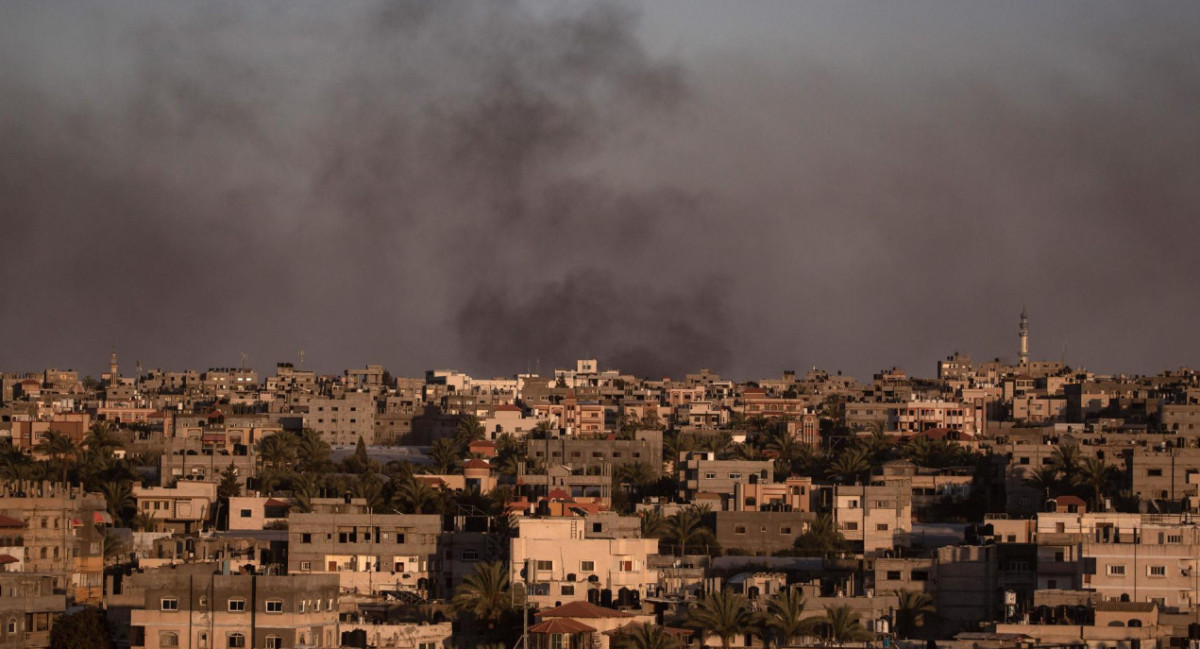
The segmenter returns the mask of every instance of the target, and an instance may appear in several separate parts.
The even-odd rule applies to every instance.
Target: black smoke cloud
[[[1147,371],[1197,362],[1199,206],[1200,74],[1195,8],[1094,3],[963,8],[934,3],[762,5],[749,9],[680,2],[684,17],[663,6],[452,2],[240,3],[168,4],[131,0],[110,3],[7,3],[0,15],[0,371],[72,366],[95,373],[114,345],[126,362],[173,368],[234,364],[243,350],[261,370],[305,348],[309,365],[324,371],[379,361],[399,375],[450,365],[477,374],[506,374],[592,355],[608,366],[654,376],[705,367],[750,378],[813,364],[862,374],[894,363],[927,375],[935,359],[957,348],[978,357],[1013,355],[1017,312],[1027,304],[1033,319],[1033,354],[1108,370]]]

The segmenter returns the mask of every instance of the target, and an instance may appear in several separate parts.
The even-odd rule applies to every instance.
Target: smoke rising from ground
[[[243,350],[261,370],[306,348],[309,365],[324,371],[382,361],[397,375],[452,365],[476,374],[505,374],[593,355],[609,366],[647,375],[677,374],[703,366],[751,378],[815,364],[861,374],[893,364],[927,375],[935,359],[959,348],[977,357],[1013,355],[1019,309],[1030,306],[1034,355],[1102,369],[1144,371],[1200,361],[1195,337],[1199,187],[1200,73],[1192,8],[1141,10],[1115,5],[1020,5],[1003,15],[978,15],[942,4],[758,6],[750,18],[701,3],[684,19],[659,6],[507,3],[285,3],[166,5],[138,1],[109,4],[9,4],[0,11],[0,329],[3,371],[70,365],[94,373],[114,344],[125,361],[172,368],[235,364]]]

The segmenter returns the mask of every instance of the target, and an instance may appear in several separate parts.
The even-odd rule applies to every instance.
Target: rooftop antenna
[[[300,349],[298,352],[299,365],[299,369],[304,370],[305,353],[305,349]]]
[[[247,355],[244,351],[240,353],[240,370],[245,370],[246,364]]]

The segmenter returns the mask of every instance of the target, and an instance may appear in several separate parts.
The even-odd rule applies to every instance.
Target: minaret
[[[1024,367],[1028,365],[1029,361],[1028,342],[1028,317],[1025,309],[1023,308],[1020,318],[1020,325],[1019,329],[1020,345],[1018,357],[1020,366]]]
[[[118,359],[115,347],[110,356],[109,377],[110,384],[116,385],[118,376]]]

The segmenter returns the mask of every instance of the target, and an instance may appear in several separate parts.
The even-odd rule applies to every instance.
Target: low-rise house
[[[260,530],[276,527],[282,527],[286,525],[290,503],[280,498],[255,496],[243,496],[229,498],[229,507],[228,530]]]
[[[137,484],[132,488],[138,511],[151,516],[162,529],[169,529],[185,533],[197,531],[210,519],[211,509],[217,500],[217,484],[212,482],[198,482],[182,481],[171,487],[143,487]]]

